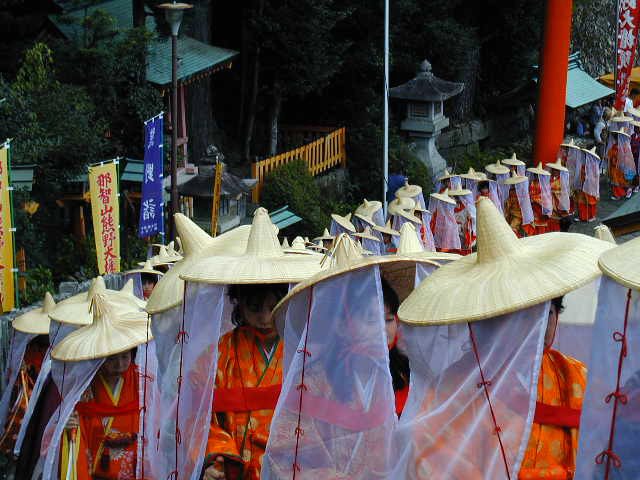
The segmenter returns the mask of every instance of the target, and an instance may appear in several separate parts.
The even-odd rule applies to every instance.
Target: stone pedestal
[[[437,136],[427,135],[428,134],[420,135],[412,131],[408,140],[413,147],[413,151],[420,160],[427,167],[430,177],[433,179],[437,178],[443,174],[445,169],[447,166],[446,161],[441,155],[437,149],[436,142]]]

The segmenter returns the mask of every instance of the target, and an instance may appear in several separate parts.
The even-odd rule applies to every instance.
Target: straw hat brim
[[[49,315],[51,319],[61,323],[80,326],[89,325],[93,322],[93,315],[91,311],[91,306],[86,293],[83,292],[84,300],[77,302],[60,302],[56,307]],[[118,312],[126,313],[144,310],[146,303],[136,297],[122,294],[121,292],[110,290],[105,291],[107,292],[102,292],[108,300]]]
[[[629,122],[633,120],[635,120],[631,117],[626,116],[622,115],[624,116],[613,117],[609,120],[610,124],[611,122],[616,123],[622,123]]]
[[[62,361],[77,361],[90,360],[107,357],[127,351],[147,342],[153,338],[147,313],[143,311],[126,313],[116,316],[109,324],[105,324],[96,322],[69,333],[53,350],[51,354],[54,359]]]
[[[243,225],[222,234],[212,239],[210,243],[200,250],[187,256],[181,261],[175,264],[160,280],[156,285],[146,304],[146,309],[149,314],[158,314],[176,307],[182,304],[184,295],[184,282],[180,277],[180,275],[204,258],[220,255],[240,255],[245,251],[249,234],[251,229],[251,225]]]
[[[452,197],[455,196],[460,196],[469,195],[472,193],[471,190],[465,189],[461,189],[459,190],[450,190],[448,191],[448,195]]]
[[[11,323],[11,324],[14,329],[23,333],[38,335],[44,335],[49,334],[50,322],[49,313],[44,312],[43,308],[39,307],[15,318]]]
[[[380,239],[372,235],[362,232],[354,234],[355,237],[357,237],[374,241],[378,242],[381,240]]]
[[[612,133],[613,133],[626,136],[626,137],[630,138],[630,135],[626,132],[619,130],[613,130],[609,132]]]
[[[481,172],[480,172],[461,174],[460,177],[463,178],[470,180],[477,181],[486,181],[487,179],[486,174],[485,174]]]
[[[355,226],[347,219],[339,215],[335,214],[331,214],[331,218],[342,227],[349,231],[349,232],[354,233],[356,232]]]
[[[600,258],[598,263],[601,270],[604,274],[624,286],[631,289],[640,290],[640,238],[635,238],[605,252]],[[608,243],[613,246],[609,241]]]
[[[582,148],[578,145],[574,143],[562,143],[561,146],[564,147],[572,148],[580,150]]]
[[[516,159],[508,158],[510,159],[504,159],[500,162],[504,165],[512,166],[516,167],[519,166],[523,166],[527,165],[523,161]]]
[[[511,177],[503,181],[502,183],[506,185],[514,185],[525,182],[527,181],[527,177],[523,176],[514,176],[516,177]]]
[[[527,169],[527,172],[534,173],[540,175],[546,176],[550,176],[550,173],[547,171],[543,169],[540,169],[536,167],[531,167]]]
[[[263,257],[251,255],[229,256],[212,257],[201,260],[184,271],[179,277],[186,281],[200,283],[228,285],[233,284],[262,284],[285,283],[297,283],[311,277],[322,269],[318,255],[283,255],[268,257]]]
[[[433,274],[414,291],[400,307],[398,314],[402,322],[418,325],[439,325],[478,321],[517,311],[561,296],[594,280],[601,274],[596,261],[600,255],[614,246],[609,243],[579,234],[555,232],[519,239],[517,254],[507,255],[486,263],[477,263],[477,252],[445,265]]]
[[[397,198],[413,198],[417,196],[422,192],[422,188],[418,185],[406,185],[401,187],[394,193]]]
[[[312,287],[321,283],[345,274],[378,265],[382,275],[390,284],[401,300],[407,297],[414,287],[415,277],[415,265],[419,263],[439,267],[437,263],[412,254],[405,256],[377,256],[365,257],[356,261],[345,267],[330,268],[311,277],[295,286],[276,306],[272,312],[272,316],[276,319],[278,331],[282,331],[282,325],[278,325],[279,317],[277,313],[288,305],[292,298]]]
[[[568,172],[569,170],[565,167],[559,164],[555,163],[547,163],[546,166],[555,170],[560,171]]]
[[[498,166],[494,164],[490,164],[485,166],[485,170],[490,173],[496,175],[502,174],[506,174],[510,173],[510,169],[509,168],[502,165]]]
[[[371,226],[372,226],[376,225],[372,218],[363,214],[359,213],[354,213],[354,216],[358,218]]]
[[[283,249],[283,252],[288,255],[316,255],[314,256],[323,255],[316,252],[306,249],[287,248],[289,249]]]
[[[125,272],[126,275],[139,273],[144,274],[153,274],[161,276],[165,274],[164,273],[156,270],[150,269],[143,268],[139,269],[136,269]]]
[[[452,178],[460,176],[461,175],[457,174],[449,173],[450,174],[446,174],[439,177],[438,178],[437,180],[440,181],[446,180]]]
[[[456,205],[456,201],[448,196],[438,193],[432,193],[431,196],[436,199],[452,205]],[[469,193],[471,193],[470,190]]]
[[[399,236],[400,234],[398,231],[386,226],[376,226],[372,227],[377,231],[381,233],[393,236]]]

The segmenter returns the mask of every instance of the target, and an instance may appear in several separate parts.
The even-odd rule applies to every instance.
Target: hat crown
[[[48,313],[52,311],[55,307],[55,302],[52,296],[49,292],[46,292],[44,297],[42,310],[44,313]]]
[[[266,209],[261,207],[255,210],[252,226],[247,243],[246,254],[255,256],[268,257],[280,256],[282,252],[273,224]]]
[[[284,248],[289,248],[290,246],[289,242],[288,241],[287,237],[284,237],[284,238],[281,245],[283,249]]]
[[[133,279],[130,278],[123,286],[120,290],[120,292],[124,294],[133,296],[134,294],[134,290]]]
[[[296,237],[295,237],[291,244],[292,248],[297,249],[304,250],[305,248],[305,241],[303,237],[298,236]]]
[[[106,285],[102,276],[98,276],[93,280],[87,293],[87,299],[89,300],[97,293],[102,293],[106,291]]]
[[[211,242],[212,238],[205,232],[193,221],[181,213],[175,213],[174,218],[177,232],[180,236],[180,243],[185,256],[191,255],[199,251]]]
[[[491,200],[483,197],[480,197],[477,203],[477,259],[478,263],[489,263],[502,257],[517,253],[518,249],[517,237],[504,218],[497,209]]]
[[[149,271],[153,270],[152,264],[150,259],[147,259],[144,264],[143,269],[144,270],[149,270]]]
[[[338,238],[335,246],[332,252],[332,259],[331,266],[335,268],[341,268],[346,267],[355,261],[363,257],[361,250],[354,240],[347,234],[341,234]]]
[[[616,240],[611,231],[606,225],[599,225],[594,228],[595,232],[595,237],[601,240],[609,242],[613,244],[617,244]]]
[[[328,237],[330,236],[329,232],[327,228],[324,228],[323,235],[324,237]]]
[[[400,230],[400,238],[397,253],[399,255],[403,255],[421,252],[425,250],[418,239],[416,230],[413,224],[408,222],[403,224]]]
[[[474,174],[476,173],[473,167],[470,167],[468,171],[468,174]]]

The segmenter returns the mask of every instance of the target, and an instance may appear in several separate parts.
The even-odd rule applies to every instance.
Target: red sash
[[[137,400],[121,406],[110,406],[95,402],[80,402],[76,404],[76,410],[81,416],[104,417],[113,417],[126,415],[139,412],[140,407]]]
[[[554,406],[538,402],[536,402],[536,408],[534,418],[534,422],[543,425],[551,425],[560,427],[575,428],[579,428],[581,410],[571,408],[562,406]]]
[[[217,412],[243,412],[261,410],[274,410],[276,406],[282,385],[277,384],[263,387],[243,387],[217,388],[214,393],[213,411]]]

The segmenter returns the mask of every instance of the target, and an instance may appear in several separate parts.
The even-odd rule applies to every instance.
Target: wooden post
[[[547,0],[544,39],[541,57],[539,88],[536,116],[536,122],[534,146],[534,164],[551,162],[555,161],[558,149],[564,138],[566,93],[567,72],[571,33],[572,11],[572,0]]]
[[[224,166],[223,162],[217,162],[214,180],[213,189],[212,209],[211,218],[211,236],[215,237],[217,233],[217,228],[220,205],[221,192],[222,188],[222,177]]]

